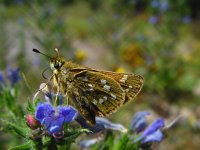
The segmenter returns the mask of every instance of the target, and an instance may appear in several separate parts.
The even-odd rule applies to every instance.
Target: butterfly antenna
[[[55,48],[56,54],[57,52],[57,57],[61,57],[60,56],[58,48]]]
[[[35,49],[32,49],[33,52],[41,54],[49,58],[53,58],[48,55],[44,53],[43,53],[40,51],[34,48]]]

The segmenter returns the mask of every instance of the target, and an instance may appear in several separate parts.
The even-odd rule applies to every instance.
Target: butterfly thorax
[[[69,61],[67,61],[61,57],[56,57],[58,58],[52,58],[50,61],[50,66],[53,72],[53,82],[55,87],[59,88],[59,92],[63,92],[62,93],[66,94],[68,88],[69,89],[70,89],[72,81],[73,81],[74,75],[70,70],[75,68],[79,68],[79,65],[73,63]]]

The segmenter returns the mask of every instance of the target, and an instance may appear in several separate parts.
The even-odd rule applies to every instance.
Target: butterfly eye
[[[61,63],[59,61],[55,61],[54,66],[54,68],[59,69],[61,67]]]

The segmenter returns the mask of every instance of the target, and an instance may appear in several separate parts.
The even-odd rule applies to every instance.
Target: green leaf
[[[100,145],[96,147],[95,145],[93,148],[93,149],[98,150],[113,150],[114,141],[115,137],[112,131],[107,131],[106,137],[105,138],[103,142],[102,141]]]
[[[65,134],[68,136],[64,138],[64,141],[67,142],[71,142],[75,141],[75,140],[80,134],[85,133],[90,133],[90,130],[86,129],[77,129],[77,130],[69,132],[69,131]]]
[[[35,112],[35,108],[31,101],[29,100],[28,99],[27,107],[26,107],[29,112],[34,113]]]
[[[43,145],[47,145],[51,142],[51,138],[47,136],[43,136],[42,139],[42,141]]]
[[[28,150],[32,149],[33,145],[32,147],[32,141],[28,141],[27,143],[13,147],[8,150]]]
[[[14,89],[7,89],[9,88],[5,89],[3,93],[3,97],[6,103],[6,106],[11,110],[13,110],[16,100],[16,97],[13,97],[12,91],[13,93]]]
[[[5,120],[1,120],[4,124],[5,128],[9,131],[15,132],[16,134],[22,136],[23,138],[27,138],[27,133],[29,132],[29,128],[24,127],[20,127],[19,125],[9,122]]]
[[[118,143],[115,144],[114,149],[115,150],[125,150],[128,142],[129,142],[129,139],[128,134],[124,134],[120,140],[119,139]]]

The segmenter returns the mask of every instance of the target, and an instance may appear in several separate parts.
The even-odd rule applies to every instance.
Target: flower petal
[[[146,123],[145,117],[150,114],[150,113],[146,111],[141,111],[143,112],[138,112],[135,114],[133,119],[131,123],[131,127],[133,130],[134,131],[138,133],[145,129],[146,125],[147,127],[147,121]]]
[[[4,77],[2,72],[0,70],[0,84],[4,84]]]
[[[59,132],[61,132],[63,127],[64,121],[64,117],[63,117],[57,116],[59,117],[54,117],[56,118],[52,119],[50,125],[47,129],[49,132],[51,134]]]
[[[127,130],[123,125],[119,124],[113,123],[106,119],[101,117],[96,117],[96,123],[97,125],[101,125],[106,129],[116,130],[119,131],[123,132],[127,132]]]
[[[18,68],[14,69],[10,68],[8,68],[7,72],[7,76],[11,84],[11,86],[15,86],[13,85],[16,84],[21,78],[19,73],[20,69]]]
[[[49,92],[46,92],[45,95],[45,100],[48,102],[52,102],[53,100],[53,93]]]
[[[59,114],[64,116],[65,120],[64,122],[68,122],[67,123],[72,121],[76,118],[78,113],[77,110],[72,107],[64,106],[58,106],[57,109]]]
[[[47,128],[49,128],[51,124],[52,120],[52,117],[44,117],[41,122],[41,124],[45,126]]]
[[[79,146],[82,148],[88,148],[97,143],[100,139],[98,138],[93,138],[95,139],[83,140],[79,142]]]
[[[156,24],[158,21],[158,17],[156,16],[151,16],[149,19],[149,23],[154,24]]]
[[[51,104],[47,103],[39,103],[38,105],[37,103],[35,117],[39,122],[40,120],[40,123],[42,123],[44,118],[47,117],[48,117],[52,116],[55,112]]]
[[[143,139],[142,143],[153,142],[161,142],[162,141],[164,137],[163,133],[159,130],[157,130],[157,131],[152,134],[151,134],[147,136]]]
[[[164,127],[164,119],[160,118],[157,119],[146,128],[142,134],[142,137],[145,137],[149,135],[154,133],[155,132],[159,129]]]
[[[115,130],[123,132],[127,132],[127,130],[123,125],[119,124],[117,124],[113,123],[106,119],[102,117],[98,117],[94,118],[96,119],[96,124],[93,126],[88,124],[86,120],[80,115],[78,115],[76,119],[76,120],[83,128],[87,128],[88,129],[94,133],[100,132],[100,131],[108,129],[113,130]]]

